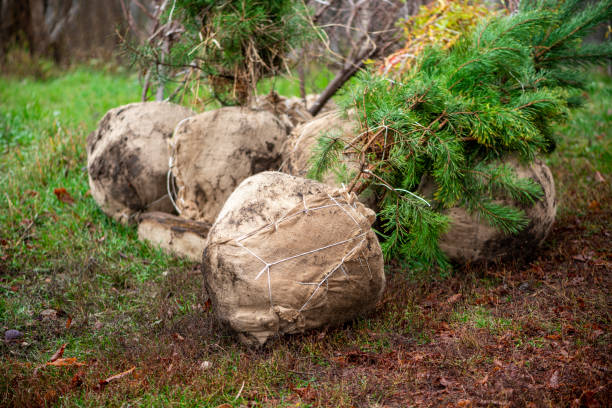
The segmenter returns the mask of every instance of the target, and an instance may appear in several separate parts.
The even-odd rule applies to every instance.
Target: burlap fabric
[[[166,139],[170,137],[177,123],[194,113],[188,109],[175,104],[163,102],[147,102],[130,104],[110,110],[101,120],[97,129],[87,137],[87,146],[89,182],[93,198],[106,214],[123,223],[133,220],[135,215],[142,211],[155,211],[174,212],[173,207],[167,195],[166,180],[168,169],[168,155]]]
[[[253,103],[253,108],[266,110],[273,113],[284,120],[285,117],[290,122],[292,127],[296,126],[302,123],[312,120],[313,116],[309,113],[308,109],[315,103],[319,96],[318,94],[307,94],[305,100],[299,97],[294,97],[288,98],[280,95],[273,91],[267,94],[258,96]],[[333,101],[329,100],[320,111],[319,115],[338,108]]]
[[[185,120],[178,125],[173,137],[169,141],[171,160],[170,166],[176,182],[176,206],[181,216],[195,220],[210,223],[214,220],[227,198],[241,181],[250,176],[266,170],[277,169],[280,163],[280,147],[287,137],[287,129],[279,119],[269,112],[236,107],[228,107],[202,113]]]
[[[154,246],[161,248],[165,251],[175,256],[189,259],[193,261],[200,262],[202,258],[203,251],[205,247],[207,235],[210,228],[210,224],[195,221],[186,219],[165,213],[155,212],[141,214],[139,218],[138,232],[138,236],[140,240],[148,242]]]
[[[318,116],[314,119],[299,125],[292,131],[287,142],[283,146],[281,152],[283,160],[280,170],[295,176],[305,177],[310,169],[314,149],[320,137],[339,137],[346,142],[350,141],[358,132],[358,125],[352,113],[346,118],[338,111],[331,111]],[[341,162],[346,166],[350,173],[358,170],[358,159],[345,153],[341,158]],[[328,171],[322,181],[329,185],[339,187],[344,180],[332,171]]]
[[[218,318],[238,333],[242,343],[258,345],[265,343],[271,336],[341,323],[371,311],[382,296],[385,280],[382,254],[376,235],[370,228],[375,219],[375,214],[359,202],[356,197],[321,183],[276,172],[265,172],[244,180],[228,199],[209,233],[203,264],[205,283]]]
[[[497,200],[501,203],[518,207],[524,210],[530,221],[529,225],[517,235],[504,234],[476,216],[469,214],[463,207],[454,207],[449,209],[445,212],[451,219],[451,224],[447,233],[442,236],[440,243],[440,247],[450,259],[460,263],[480,261],[493,261],[529,257],[536,251],[547,237],[555,219],[557,205],[554,181],[550,170],[541,160],[537,159],[531,164],[527,166],[519,163],[515,158],[510,158],[506,163],[514,168],[516,175],[521,178],[530,178],[540,185],[544,193],[542,199],[533,205],[526,205],[518,204],[507,199]],[[428,180],[420,189],[425,196],[432,196],[435,186]]]

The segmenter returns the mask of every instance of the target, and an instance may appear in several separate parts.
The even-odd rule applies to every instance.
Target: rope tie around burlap
[[[181,214],[176,202],[178,195],[175,178],[172,171],[176,164],[174,156],[176,152],[176,147],[175,143],[176,141],[175,136],[179,128],[186,120],[190,119],[190,117],[187,117],[178,122],[173,131],[171,138],[168,142],[170,148],[169,161],[168,165],[169,169],[167,173],[167,193],[170,200],[173,206],[179,215]]]
[[[338,264],[325,274],[319,282],[295,282],[298,284],[315,286],[313,291],[305,302],[298,311],[303,312],[319,290],[325,284],[328,288],[328,279],[335,273],[340,270],[346,277],[350,279],[348,274],[344,266],[345,261],[352,256],[362,245],[367,240],[366,236],[370,230],[364,232],[357,221],[345,207],[355,209],[356,205],[353,200],[349,200],[348,193],[342,204],[337,198],[328,194],[329,200],[333,203],[309,208],[306,203],[304,196],[302,196],[302,201],[304,209],[289,215],[286,214],[278,219],[254,230],[235,239],[236,244],[242,248],[264,265],[252,280],[258,280],[265,274],[267,278],[268,294],[271,308],[274,306],[273,299],[271,279],[271,267],[298,258],[310,255],[360,239],[358,243],[345,254]],[[269,228],[276,232],[282,223],[295,217],[315,211],[319,211],[330,207],[339,207],[349,219],[357,225],[358,230],[354,232],[355,236],[314,249],[297,254],[278,260],[270,262],[265,260],[241,242],[259,232]],[[361,250],[361,256],[358,257],[361,267],[364,268],[362,257],[372,278],[372,272],[366,257]]]

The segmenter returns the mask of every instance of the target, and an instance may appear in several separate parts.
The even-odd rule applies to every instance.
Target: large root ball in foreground
[[[532,205],[524,205],[504,199],[501,203],[521,208],[526,214],[531,222],[519,234],[506,234],[494,228],[476,216],[469,214],[463,207],[454,207],[448,210],[447,214],[451,220],[450,228],[441,238],[440,247],[451,260],[461,263],[484,261],[495,261],[530,257],[537,251],[547,236],[554,222],[557,204],[554,181],[550,170],[542,161],[537,159],[529,165],[520,164],[516,159],[509,159],[506,163],[514,168],[516,175],[520,178],[530,178],[542,187],[543,193],[542,199]],[[425,186],[423,190],[433,190],[433,186]]]
[[[278,334],[301,332],[308,329],[337,324],[362,315],[372,310],[381,298],[385,282],[382,253],[376,235],[370,228],[375,219],[375,213],[358,202],[356,197],[321,183],[276,172],[265,172],[244,180],[228,199],[209,233],[203,263],[205,283],[218,318],[238,333],[241,341],[246,344],[259,345]]]
[[[287,137],[287,129],[279,119],[270,112],[234,107],[227,107],[196,115],[184,121],[177,129],[170,143],[170,152],[172,159],[172,169],[178,190],[176,204],[182,216],[199,221],[212,223],[226,200],[238,184],[249,176],[266,170],[277,169],[280,164],[280,147]]]
[[[151,211],[174,212],[173,208],[167,194],[168,153],[166,139],[170,138],[176,125],[182,120],[194,114],[191,110],[175,104],[163,102],[131,103],[111,110],[101,120],[97,129],[88,136],[87,145],[89,182],[93,198],[106,214],[123,223],[129,222],[137,214],[143,211]]]

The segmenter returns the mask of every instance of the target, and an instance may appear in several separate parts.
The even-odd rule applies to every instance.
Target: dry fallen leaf
[[[440,377],[439,382],[442,386],[447,387],[449,387],[453,385],[453,382],[445,379],[444,377]]]
[[[53,355],[50,359],[50,360],[48,361],[53,362],[57,360],[62,357],[64,352],[67,345],[67,343],[64,343]]]
[[[587,256],[585,257],[584,255],[580,254],[579,255],[573,256],[573,259],[580,262],[585,262],[591,258]]]
[[[63,366],[82,366],[86,365],[86,363],[77,361],[78,360],[74,357],[71,357],[67,358],[58,358],[57,360],[50,362],[46,363],[47,366],[54,366],[58,367]]]
[[[53,320],[57,318],[58,314],[58,313],[56,310],[52,309],[44,309],[40,314],[40,316],[44,318],[48,318]]]
[[[590,339],[596,339],[600,336],[604,334],[604,331],[599,329],[596,329],[591,332],[589,336]]]
[[[596,171],[595,174],[595,180],[600,183],[602,183],[606,181],[605,179],[599,171]]]
[[[309,383],[306,387],[295,388],[292,386],[289,388],[293,391],[300,397],[300,399],[307,401],[311,401],[315,399],[316,397],[316,392]]]
[[[452,296],[447,299],[447,303],[452,304],[456,302],[462,297],[461,293],[458,293]]]
[[[468,408],[472,407],[472,401],[467,399],[462,399],[457,401],[457,406],[463,408]]]
[[[484,385],[488,382],[489,376],[489,374],[486,374],[484,378],[476,382],[477,385]]]
[[[588,206],[589,209],[594,210],[599,210],[601,207],[600,202],[596,200],[591,200]]]
[[[102,386],[107,384],[111,382],[112,381],[120,379],[130,374],[134,371],[136,367],[135,366],[131,368],[130,369],[115,375],[109,377],[103,380],[100,380],[99,385]]]
[[[67,204],[71,205],[75,203],[75,201],[65,188],[61,187],[62,188],[56,188],[54,189],[54,193],[58,199],[60,201],[66,204]]]
[[[173,336],[176,340],[180,341],[184,341],[186,339],[183,336],[178,333],[174,333]]]
[[[69,316],[66,323],[65,328],[68,329],[71,327],[72,322],[72,318]]]
[[[424,359],[425,355],[423,354],[417,353],[413,353],[411,356],[412,360],[416,362],[421,361]]]

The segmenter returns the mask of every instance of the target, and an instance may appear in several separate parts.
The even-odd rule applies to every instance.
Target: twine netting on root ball
[[[204,258],[203,269],[206,286],[218,318],[236,332],[244,344],[260,345],[275,335],[301,332],[308,329],[341,323],[371,311],[382,296],[385,280],[382,255],[375,233],[370,228],[375,218],[374,212],[359,203],[356,196],[317,182],[276,172],[264,172],[246,179],[228,199],[210,231]]]

